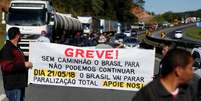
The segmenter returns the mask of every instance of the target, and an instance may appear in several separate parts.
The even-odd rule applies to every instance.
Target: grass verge
[[[187,29],[185,33],[185,35],[194,39],[201,40],[201,28],[199,27],[194,27]]]

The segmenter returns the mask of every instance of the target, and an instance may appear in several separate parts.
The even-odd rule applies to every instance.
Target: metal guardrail
[[[173,42],[178,46],[185,47],[186,48],[190,48],[201,47],[201,42],[195,41],[180,40],[176,40],[168,39],[164,38],[164,39],[155,38],[150,36],[146,36],[147,39],[151,41],[157,42],[158,43]]]
[[[160,45],[160,43],[171,42],[175,43],[177,46],[186,48],[190,48],[201,47],[201,42],[199,41],[188,40],[182,39],[173,39],[165,37],[161,38],[162,37],[154,37],[154,35],[147,35],[146,38],[148,40],[159,43]],[[172,28],[164,29],[160,31],[154,33],[157,34],[163,32],[169,33],[169,32],[179,29],[183,29],[188,27],[195,26],[195,23],[193,23],[185,25]]]

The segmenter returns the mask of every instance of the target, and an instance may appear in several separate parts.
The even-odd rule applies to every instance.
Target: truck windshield
[[[45,11],[47,10],[41,9],[10,9],[8,15],[8,20],[7,18],[8,24],[12,25],[25,26],[37,26],[44,25],[46,22],[46,15]]]

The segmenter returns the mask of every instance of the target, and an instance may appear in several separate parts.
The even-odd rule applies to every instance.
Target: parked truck
[[[120,26],[122,25],[117,21],[109,20],[96,18],[91,16],[78,16],[79,21],[82,23],[83,29],[83,33],[89,33],[89,34],[94,32],[97,33],[120,33],[121,31]]]
[[[136,23],[132,25],[131,24],[131,29],[138,30],[140,31],[145,30],[145,23],[143,22],[138,22]]]
[[[77,17],[78,19],[82,24],[83,29],[83,33],[90,34],[94,32],[96,33],[99,32],[100,28],[100,19],[96,18],[97,17],[87,16],[79,16]]]
[[[20,43],[19,44],[26,56],[28,56],[29,44],[29,42],[36,41],[45,41],[50,40],[47,42],[52,42],[61,43],[65,42],[66,38],[72,34],[74,34],[78,32],[82,32],[82,25],[78,19],[71,17],[66,14],[62,14],[55,11],[52,5],[52,4],[51,0],[12,0],[10,3],[9,9],[6,13],[4,18],[3,16],[2,22],[6,24],[6,33],[10,27],[17,27],[20,29],[22,38]],[[46,38],[41,38],[41,37],[45,37]]]
[[[100,33],[120,33],[121,31],[121,27],[120,29],[121,24],[119,22],[111,20],[100,19]]]

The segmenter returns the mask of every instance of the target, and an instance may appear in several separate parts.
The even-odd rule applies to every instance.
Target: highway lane
[[[193,23],[191,24],[189,24],[175,27],[167,28],[153,33],[152,32],[152,36],[150,36],[156,38],[161,39],[160,33],[162,32],[169,33],[175,31],[173,30],[182,29],[188,28],[196,25]],[[171,39],[169,37],[165,37],[165,39]]]
[[[28,90],[26,98],[26,101],[82,101],[80,100],[85,101],[130,101],[135,93],[136,92],[129,91],[111,90],[96,89],[82,88],[65,87],[47,86],[36,85],[32,85],[26,90]],[[33,92],[30,92],[31,91]]]
[[[153,32],[149,38],[153,41],[153,40],[157,42],[161,42],[160,43],[167,41],[165,42],[169,41],[170,42],[175,42],[179,48],[180,47],[187,49],[191,49],[195,47],[200,47],[201,45],[201,41],[199,40],[195,40],[184,35],[183,36],[181,39],[178,39],[174,38],[175,31],[178,30],[183,30],[185,32],[186,29],[192,27],[196,26],[195,25],[194,23],[190,24],[174,27],[168,28],[158,31],[154,32]],[[161,34],[159,33],[163,33],[162,32],[168,33],[162,38],[161,39]]]
[[[66,87],[56,86],[40,85],[36,85],[32,84],[28,86],[26,90],[26,94],[25,101],[131,101],[132,98],[136,92],[131,91],[115,90],[105,89],[107,90],[102,89],[82,88]],[[3,92],[2,79],[2,75],[0,75],[0,97],[3,96],[3,101],[7,101],[7,98],[6,100],[5,95]],[[160,59],[156,58],[155,63],[155,67],[158,67]],[[158,68],[155,68],[154,72],[156,73],[158,72]],[[1,99],[0,100],[1,101]]]
[[[201,41],[199,40],[193,39],[189,37],[188,37],[184,34],[186,30],[186,28],[180,28],[182,29],[177,29],[172,31],[172,32],[167,33],[166,37],[167,36],[170,40],[171,39],[175,41],[180,41],[188,43],[188,42],[195,43],[201,43]],[[183,37],[181,39],[177,39],[173,36],[175,36],[175,31],[177,30],[181,30],[183,34]],[[190,26],[193,27],[195,26]]]

